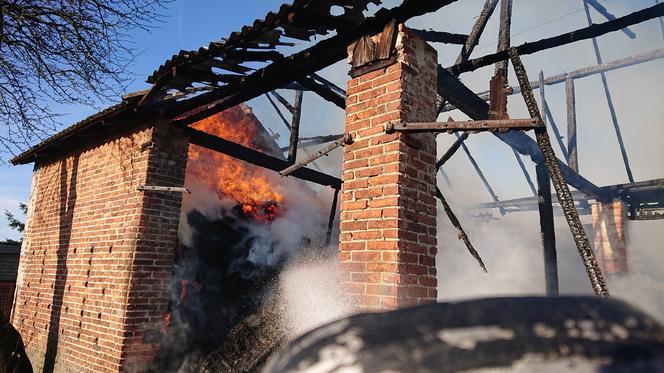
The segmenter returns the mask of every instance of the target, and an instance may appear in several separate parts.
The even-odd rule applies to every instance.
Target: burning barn
[[[543,86],[663,57],[662,49],[546,80],[531,83],[520,56],[613,32],[664,15],[664,3],[562,35],[509,48],[511,1],[502,0],[499,51],[478,59],[469,58],[498,1],[488,0],[469,35],[410,29],[403,24],[411,18],[439,10],[454,1],[405,0],[393,8],[369,12],[369,4],[381,1],[297,0],[223,40],[195,51],[180,51],[148,77],[149,89],[124,96],[122,102],[75,124],[14,158],[14,164],[35,163],[27,220],[11,320],[21,334],[34,367],[43,371],[250,371],[260,366],[288,337],[274,283],[287,261],[297,258],[301,247],[331,247],[341,269],[335,281],[360,310],[391,309],[434,302],[438,299],[437,260],[437,202],[480,267],[487,268],[435,181],[442,166],[472,133],[489,131],[514,150],[520,165],[525,155],[536,164],[538,189],[522,167],[536,197],[500,202],[473,161],[494,200],[483,208],[538,210],[540,217],[547,295],[558,295],[558,281],[553,220],[554,208],[562,211],[596,295],[609,296],[603,271],[626,272],[623,219],[661,218],[664,185],[660,179],[599,188],[579,174],[574,156],[559,161],[548,137],[545,109],[541,113],[532,90],[538,87],[544,104]],[[303,93],[314,94],[345,111],[345,133],[306,139],[298,137]],[[281,149],[244,102],[265,95],[291,133],[287,147]],[[495,63],[496,69],[487,94],[477,95],[458,80],[458,75]],[[351,64],[351,78],[345,91],[318,75],[317,71],[345,59]],[[343,146],[342,176],[332,176],[306,165]],[[439,64],[437,52],[428,41],[463,45],[457,63],[445,69]],[[529,114],[523,119],[508,117],[507,96],[521,92]],[[437,160],[435,132],[461,132],[453,146]],[[581,224],[579,213],[593,214],[596,234],[593,247]],[[473,120],[436,122],[440,112],[457,108]],[[298,157],[298,146],[330,143],[316,153]],[[338,247],[330,246],[339,202]],[[514,68],[519,86],[509,87],[507,68]],[[565,155],[576,154],[575,143],[569,142]],[[290,39],[312,44],[300,49]],[[305,181],[325,187],[316,190]]]

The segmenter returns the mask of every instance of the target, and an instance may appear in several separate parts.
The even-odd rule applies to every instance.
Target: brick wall
[[[626,239],[627,204],[620,200],[615,200],[611,202],[597,202],[591,205],[592,218],[593,242],[596,256],[599,264],[604,274],[626,274],[628,270]]]
[[[145,331],[158,327],[166,311],[181,199],[178,193],[144,192],[136,190],[139,185],[183,185],[188,143],[162,123],[152,124],[109,138],[72,153],[35,163],[28,218],[21,255],[16,297],[12,321],[22,335],[29,356],[36,371],[112,372],[135,367],[151,358],[156,346],[143,341]]]
[[[436,154],[435,136],[428,134],[385,134],[384,128],[387,123],[405,121],[436,121],[436,78],[437,54],[433,48],[400,25],[397,41],[398,60],[394,65],[349,80],[347,95],[346,131],[352,134],[355,140],[353,144],[345,147],[344,154],[340,233],[340,260],[342,283],[349,291],[357,296],[363,308],[390,308],[435,301],[437,293],[435,258],[436,250],[435,158]]]

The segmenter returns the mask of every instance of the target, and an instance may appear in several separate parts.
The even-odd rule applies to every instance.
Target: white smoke
[[[285,330],[289,333],[289,337],[293,338],[315,328],[358,311],[356,304],[350,296],[339,288],[338,273],[337,246],[330,249],[311,247],[300,258],[292,262],[281,274],[279,278],[278,294],[281,307],[284,311],[283,320]]]
[[[447,217],[439,213],[439,253],[437,257],[439,301],[498,296],[545,295],[544,268],[541,243],[539,236],[539,221],[537,211],[509,214],[502,218],[496,210],[493,214],[498,220],[477,217],[479,211],[465,209],[458,204],[453,206],[471,241],[486,263],[489,273],[483,273],[457,236]],[[624,300],[660,320],[664,322],[664,272],[660,270],[664,257],[660,243],[664,238],[664,232],[656,227],[662,223],[655,221],[627,221],[629,274],[620,276],[607,276],[607,285],[613,298]],[[559,216],[555,218],[560,295],[593,295],[591,287],[565,219]],[[448,192],[448,201],[455,195],[457,200],[463,200],[461,193]],[[589,216],[582,216],[582,221],[589,223]]]

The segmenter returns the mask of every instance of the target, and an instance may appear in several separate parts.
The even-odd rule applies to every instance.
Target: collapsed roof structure
[[[109,136],[128,123],[140,123],[142,118],[157,118],[178,129],[189,142],[268,169],[339,190],[343,186],[342,178],[305,167],[308,163],[334,149],[348,144],[354,140],[345,134],[331,134],[303,140],[299,135],[302,91],[311,91],[338,108],[346,109],[346,92],[319,75],[318,71],[347,58],[349,50],[353,51],[351,76],[356,77],[390,65],[396,60],[394,46],[399,25],[414,17],[438,11],[456,0],[404,0],[391,9],[381,8],[372,14],[368,13],[369,4],[382,5],[380,0],[296,0],[226,38],[194,51],[181,51],[165,62],[147,78],[150,87],[146,90],[125,95],[122,102],[90,117],[38,144],[11,160],[15,164],[38,162],[64,154],[79,146],[79,138]],[[469,122],[390,123],[383,132],[456,133],[457,140],[435,165],[438,171],[458,149],[463,149],[493,200],[480,207],[499,209],[501,213],[539,209],[545,260],[547,294],[558,294],[558,285],[553,224],[554,202],[560,206],[570,227],[595,292],[599,295],[608,295],[602,274],[579,219],[579,213],[589,213],[588,201],[611,201],[617,197],[628,205],[631,219],[662,219],[664,206],[664,180],[636,181],[633,177],[605,78],[603,83],[629,183],[600,187],[578,173],[573,80],[664,57],[664,48],[604,63],[595,42],[597,65],[530,82],[519,57],[583,40],[590,40],[611,32],[622,32],[632,37],[630,26],[664,16],[664,4],[659,4],[616,18],[597,0],[583,0],[590,26],[518,46],[510,47],[511,0],[501,0],[498,52],[479,57],[470,58],[488,21],[497,8],[498,0],[487,0],[468,35],[461,35],[442,31],[412,30],[422,40],[461,45],[461,52],[452,66],[437,66],[438,113],[458,109],[471,118]],[[276,157],[189,127],[195,122],[259,96],[266,96],[290,132],[287,157]],[[534,196],[501,202],[463,141],[478,131],[489,131],[512,149]],[[568,93],[568,144],[564,143],[546,102],[543,87],[564,82]],[[460,75],[496,64],[496,74],[490,83],[491,91],[475,93],[459,80]],[[529,119],[509,119],[506,109],[507,95],[521,93],[529,111]],[[483,264],[441,192],[437,190],[437,196],[471,253]],[[297,163],[298,147],[329,142],[334,144]],[[524,155],[537,164],[537,189],[523,163]],[[557,159],[547,135],[549,126],[566,159]],[[506,79],[509,63],[516,70],[519,86],[510,87]],[[590,23],[590,6],[607,19],[597,24]],[[290,103],[276,89],[296,90],[295,102]],[[330,228],[334,221],[337,197],[336,192],[330,219]],[[533,91],[540,89],[541,108],[537,105]],[[291,114],[290,121],[282,112],[278,104]],[[534,130],[535,138],[526,135],[525,130]],[[551,194],[550,178],[557,196]]]

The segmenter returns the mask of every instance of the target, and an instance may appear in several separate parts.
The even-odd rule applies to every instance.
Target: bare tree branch
[[[115,100],[124,90],[129,82],[127,71],[137,53],[132,47],[131,32],[138,30],[148,30],[163,19],[161,12],[170,0],[0,0],[0,122],[0,159],[8,154],[15,154],[28,145],[51,134],[59,123],[60,113],[50,108],[51,104],[82,104],[94,106],[101,101]]]

